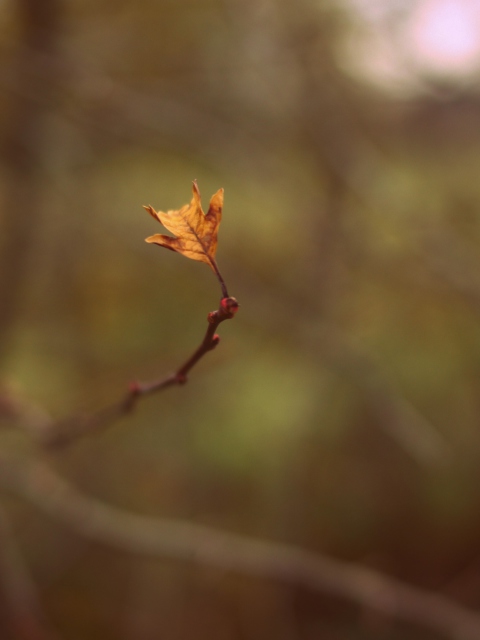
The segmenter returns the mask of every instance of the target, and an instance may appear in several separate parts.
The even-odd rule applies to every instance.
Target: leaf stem
[[[210,258],[210,263],[216,275],[221,287],[222,293],[222,297],[224,298],[228,298],[229,296],[226,284],[220,272],[217,264],[214,258]]]

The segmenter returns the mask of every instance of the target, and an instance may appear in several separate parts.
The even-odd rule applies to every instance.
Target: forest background
[[[333,0],[115,0],[5,0],[0,3],[0,53],[2,164],[0,227],[0,400],[1,570],[0,627],[4,638],[168,640],[434,638],[442,634],[373,610],[333,593],[163,555],[129,553],[63,522],[42,500],[42,482],[27,490],[28,472],[37,461],[90,497],[128,513],[193,522],[273,543],[284,543],[379,572],[474,609],[480,608],[480,180],[480,18],[468,22],[471,50],[443,60],[422,54],[419,21],[449,2],[406,0],[388,3]],[[235,321],[220,326],[221,345],[198,364],[188,384],[143,401],[134,412],[100,431],[52,451],[37,444],[54,421],[102,408],[121,396],[129,381],[155,378],[175,369],[201,341],[207,313],[218,306],[218,285],[207,267],[145,243],[144,237],[162,231],[141,208],[174,209],[190,200],[192,179],[197,179],[205,205],[217,188],[226,188],[217,259],[230,291],[242,305]],[[478,7],[474,1],[456,3],[473,16]]]

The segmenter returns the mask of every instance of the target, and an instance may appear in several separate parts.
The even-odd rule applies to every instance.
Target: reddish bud
[[[182,385],[186,383],[187,381],[187,376],[184,374],[177,374],[176,376],[176,380],[179,385]]]
[[[216,334],[215,333],[212,337],[212,346],[216,346],[220,341],[220,335]]]
[[[129,383],[128,387],[129,393],[132,396],[137,396],[141,394],[141,390],[140,383],[136,381],[134,381]]]
[[[234,297],[228,297],[222,299],[220,303],[220,308],[223,314],[229,318],[232,318],[236,313],[238,311],[239,305],[237,301]]]
[[[207,317],[208,322],[211,324],[215,323],[217,321],[217,317],[218,313],[217,311],[212,311],[214,312],[210,312]]]

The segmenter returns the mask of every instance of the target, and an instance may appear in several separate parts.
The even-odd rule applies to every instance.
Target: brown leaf
[[[143,207],[168,230],[173,233],[175,237],[159,234],[146,238],[146,242],[159,245],[182,254],[189,258],[208,263],[217,274],[215,266],[215,256],[217,245],[217,235],[222,213],[224,189],[220,189],[212,196],[207,214],[203,212],[201,205],[200,194],[196,181],[193,181],[193,197],[190,203],[177,210],[171,210],[167,212],[156,211],[150,206]]]

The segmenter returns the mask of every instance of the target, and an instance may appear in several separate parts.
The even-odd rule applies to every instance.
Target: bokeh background
[[[217,258],[230,291],[242,305],[236,319],[221,326],[222,345],[199,363],[187,385],[144,400],[135,412],[96,435],[79,439],[64,450],[41,454],[7,410],[0,425],[0,449],[22,460],[40,456],[86,494],[133,513],[181,518],[272,541],[285,542],[375,569],[475,608],[480,607],[480,3],[473,0],[136,0],[4,0],[0,2],[1,163],[0,258],[0,365],[5,409],[12,401],[59,418],[105,406],[120,396],[130,380],[150,380],[172,371],[202,339],[207,313],[218,306],[219,286],[208,267],[143,242],[146,236],[162,231],[141,207],[147,204],[166,211],[190,201],[192,179],[197,179],[204,202],[221,186],[226,190]],[[135,556],[89,541],[5,490],[2,503],[48,619],[62,639],[116,640],[421,639],[438,637],[322,593],[168,559]],[[17,637],[9,626],[8,605],[0,600],[1,638]]]

